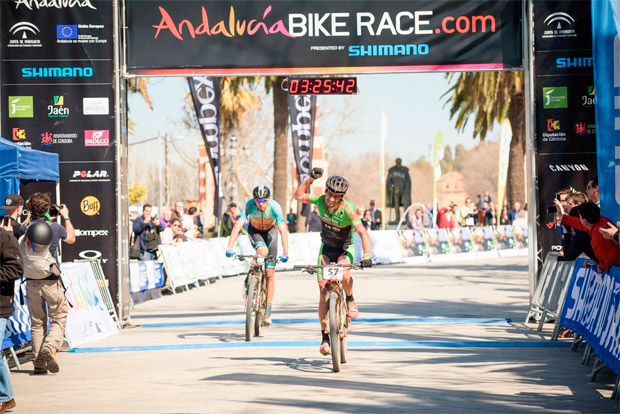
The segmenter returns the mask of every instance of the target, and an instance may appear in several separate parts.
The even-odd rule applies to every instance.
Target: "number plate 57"
[[[324,280],[328,280],[341,281],[343,278],[343,270],[342,266],[338,265],[334,266],[332,266],[324,268],[323,274],[323,278]]]

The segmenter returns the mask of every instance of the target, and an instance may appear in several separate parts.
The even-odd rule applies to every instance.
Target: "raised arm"
[[[316,167],[311,170],[309,177],[304,180],[297,188],[294,193],[293,196],[295,200],[307,203],[306,195],[313,181],[321,177],[323,173],[323,169]]]

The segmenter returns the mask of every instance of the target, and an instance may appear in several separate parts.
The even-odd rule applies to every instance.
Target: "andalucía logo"
[[[31,10],[36,9],[59,8],[57,9],[68,8],[72,8],[76,7],[81,8],[90,8],[96,10],[96,8],[92,5],[90,0],[15,0],[16,8],[17,10],[21,4],[22,5]]]
[[[38,39],[36,37],[40,31],[37,26],[32,23],[23,21],[15,24],[9,29],[9,33],[14,37],[19,37],[16,39],[9,39],[7,47],[42,47],[41,41]]]
[[[183,35],[187,35],[193,39],[198,35],[222,35],[228,37],[244,36],[246,32],[249,37],[258,33],[267,35],[274,34],[280,34],[292,38],[296,38],[287,29],[282,20],[272,21],[266,20],[272,9],[270,4],[265,10],[262,16],[262,21],[258,21],[259,16],[248,16],[250,21],[237,17],[241,13],[236,13],[234,6],[230,6],[229,18],[218,22],[214,24],[210,24],[207,11],[203,5],[201,13],[196,15],[201,16],[201,20],[196,21],[196,26],[187,19],[180,20],[177,25],[164,7],[158,6],[162,17],[159,25],[152,26],[157,30],[154,37],[156,40],[162,30],[169,31],[172,35],[180,40],[184,40]]]
[[[575,21],[573,17],[567,13],[563,12],[556,12],[549,15],[543,22],[550,27],[542,33],[542,38],[556,38],[577,37],[576,31],[571,27],[574,25]]]

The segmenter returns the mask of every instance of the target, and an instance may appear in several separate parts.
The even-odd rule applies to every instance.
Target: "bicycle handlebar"
[[[241,261],[251,261],[247,259],[249,259],[258,261],[258,259],[263,259],[264,262],[272,262],[279,263],[280,259],[276,257],[272,256],[264,256],[256,254],[252,255],[244,255],[238,254],[234,256],[233,257],[233,258]]]
[[[293,269],[305,271],[309,273],[315,273],[319,269],[333,267],[329,265],[293,265]],[[356,270],[365,268],[359,263],[337,265],[345,269],[352,269]]]

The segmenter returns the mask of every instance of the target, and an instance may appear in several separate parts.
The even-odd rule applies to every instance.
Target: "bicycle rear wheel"
[[[256,286],[257,278],[250,274],[248,278],[248,289],[246,307],[245,335],[245,341],[251,341],[252,326],[254,310],[254,302],[256,293]]]
[[[335,292],[330,292],[328,302],[329,333],[332,359],[333,371],[338,372],[340,371],[341,357],[341,340],[339,332],[340,328],[340,316],[339,307],[341,306],[339,295]]]

